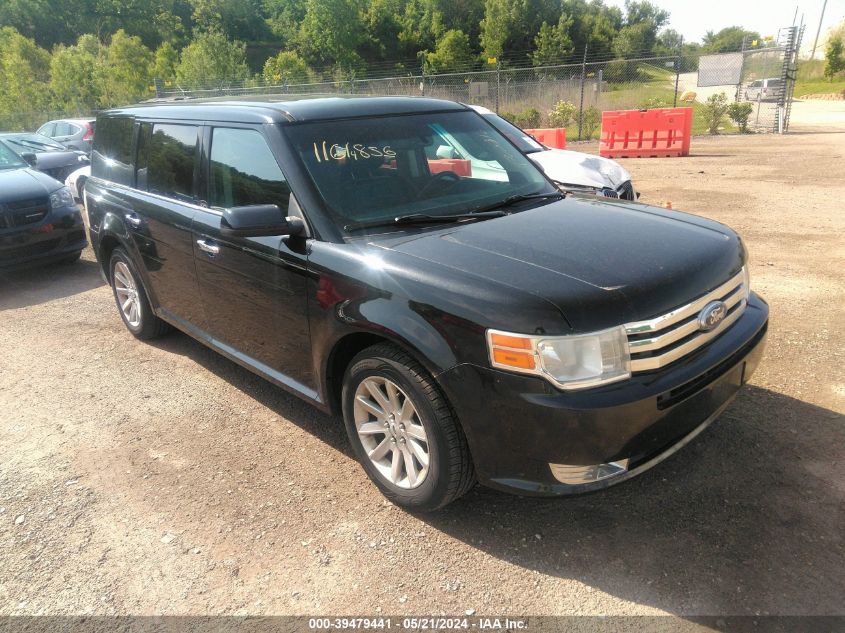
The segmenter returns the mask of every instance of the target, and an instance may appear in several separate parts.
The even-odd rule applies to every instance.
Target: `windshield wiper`
[[[39,147],[43,148],[47,148],[53,150],[58,150],[62,149],[60,146],[27,139],[11,139],[10,142],[25,148],[35,149]]]
[[[496,209],[505,208],[526,200],[556,198],[560,199],[565,198],[565,193],[558,191],[554,192],[529,194],[519,194],[510,196],[496,203],[479,207],[474,210],[475,213],[484,213]]]
[[[381,219],[351,223],[344,226],[344,230],[349,231],[364,228],[383,226],[436,223],[444,223],[455,222],[474,219],[486,219],[500,217],[507,215],[505,211],[494,211],[476,211],[465,213],[449,215],[433,215],[417,213],[399,216],[392,218]]]

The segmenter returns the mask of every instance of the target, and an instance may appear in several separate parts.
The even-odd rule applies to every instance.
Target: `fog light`
[[[618,461],[593,465],[583,465],[549,464],[553,475],[556,479],[562,483],[570,485],[574,485],[590,483],[618,476],[627,472],[629,460],[625,459]]]

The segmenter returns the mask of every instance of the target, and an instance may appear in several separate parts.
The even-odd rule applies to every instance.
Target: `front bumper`
[[[660,370],[634,375],[631,380],[577,392],[560,392],[542,378],[523,376],[467,364],[457,366],[438,377],[464,428],[481,484],[522,494],[561,495],[601,489],[631,477],[665,459],[698,434],[723,411],[757,367],[764,350],[768,318],[768,305],[753,292],[745,313],[726,332],[701,349]]]
[[[79,208],[74,206],[50,210],[41,222],[22,227],[0,231],[0,268],[16,268],[59,260],[84,249],[87,244],[84,224]]]

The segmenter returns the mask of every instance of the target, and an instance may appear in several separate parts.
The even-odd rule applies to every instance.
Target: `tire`
[[[352,360],[345,374],[342,393],[343,415],[348,435],[357,457],[369,477],[391,502],[408,510],[426,512],[439,509],[465,494],[475,483],[475,474],[466,438],[448,402],[432,378],[420,364],[402,350],[390,344],[380,344],[362,351]],[[419,459],[420,451],[427,456],[427,465]],[[377,405],[380,415],[371,405]],[[399,466],[394,465],[398,454]],[[379,390],[380,398],[372,390]],[[362,405],[361,395],[367,403]]]
[[[170,331],[171,327],[155,315],[150,305],[147,294],[134,265],[124,250],[118,247],[112,253],[109,266],[109,279],[120,316],[128,330],[137,338],[141,340],[147,340],[159,337]],[[123,307],[131,297],[131,304],[126,311]]]

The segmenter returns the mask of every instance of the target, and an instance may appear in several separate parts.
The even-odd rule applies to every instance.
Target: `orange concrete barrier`
[[[528,129],[522,130],[533,137],[538,141],[548,147],[562,149],[566,149],[566,132],[565,128],[550,128],[546,129]]]
[[[599,155],[609,158],[689,156],[693,111],[691,107],[679,108],[660,108],[647,110],[609,111],[602,112],[602,126]]]
[[[452,172],[459,176],[466,177],[472,177],[471,164],[470,160],[460,159],[429,159],[428,164],[430,173],[435,174],[447,171]]]

